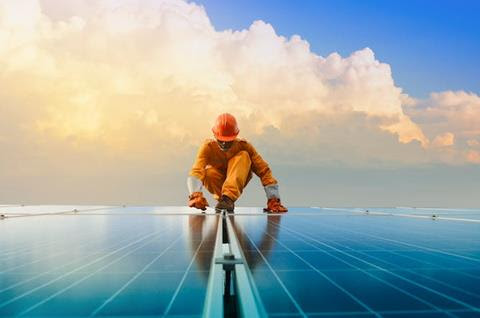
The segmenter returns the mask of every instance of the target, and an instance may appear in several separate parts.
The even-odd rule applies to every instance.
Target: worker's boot
[[[263,209],[265,211],[263,212],[274,213],[284,213],[288,211],[288,209],[282,205],[280,199],[278,198],[273,197],[269,199],[268,198],[267,207]]]
[[[222,195],[215,208],[217,212],[220,212],[222,210],[227,210],[227,212],[233,212],[234,210],[234,201],[227,196],[226,195]]]

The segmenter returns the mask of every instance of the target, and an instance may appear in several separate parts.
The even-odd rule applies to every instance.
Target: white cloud
[[[478,147],[480,146],[480,142],[478,140],[474,139],[471,139],[467,141],[467,143],[470,147],[475,148],[473,147]]]
[[[433,146],[439,146],[441,145],[452,146],[455,138],[455,147],[448,152],[454,151],[456,155],[455,163],[465,162],[478,163],[477,155],[473,148],[477,146],[477,140],[480,136],[480,96],[462,91],[447,91],[439,93],[432,93],[428,99],[411,101],[409,105],[405,107],[405,112],[412,120],[418,124],[425,133],[428,138],[433,139]]]
[[[446,132],[442,134],[435,137],[435,138],[433,141],[433,145],[437,147],[441,147],[452,146],[454,143],[455,135],[450,132]]]
[[[365,165],[381,162],[414,163],[442,161],[461,162],[476,157],[457,147],[478,137],[478,95],[448,92],[433,95],[429,101],[418,101],[411,98],[395,85],[390,66],[377,60],[372,49],[363,48],[344,58],[335,52],[324,58],[312,52],[307,41],[296,35],[288,38],[276,34],[274,26],[257,20],[248,29],[220,31],[214,29],[203,7],[181,1],[76,1],[70,2],[21,0],[0,2],[0,100],[2,111],[0,122],[0,146],[10,150],[11,156],[1,158],[3,172],[30,174],[58,171],[81,174],[107,170],[117,173],[133,162],[139,163],[141,171],[174,169],[184,171],[198,142],[210,135],[210,126],[218,112],[229,111],[237,115],[241,124],[241,133],[262,145],[260,151],[273,154],[273,162],[319,162],[338,161],[350,164]],[[431,143],[450,143],[449,147],[431,147]],[[435,124],[436,117],[442,118],[441,123]]]
[[[467,153],[467,160],[472,163],[480,164],[480,151],[473,150],[469,150]]]

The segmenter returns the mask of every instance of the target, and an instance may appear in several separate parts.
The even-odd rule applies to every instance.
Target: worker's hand
[[[288,211],[288,209],[282,205],[279,198],[271,197],[273,198],[268,199],[267,203],[267,207],[265,208],[264,209],[265,212],[276,213],[283,213]]]
[[[207,206],[209,206],[207,200],[203,196],[202,192],[193,192],[189,197],[188,207],[193,207],[205,211]]]

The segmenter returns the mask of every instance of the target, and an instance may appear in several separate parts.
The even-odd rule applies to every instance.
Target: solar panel
[[[0,221],[0,316],[174,316],[315,317],[398,317],[403,316],[434,317],[480,317],[480,225],[477,210],[422,209],[404,208],[385,209],[292,208],[286,215],[267,215],[258,208],[237,208],[234,215],[215,214],[210,208],[205,215],[185,207],[115,206],[3,206],[0,210],[7,217]],[[441,216],[432,217],[433,211]]]
[[[264,221],[247,215],[231,216],[258,290],[268,313],[272,315],[327,316],[397,316],[401,315],[438,316],[480,316],[480,224],[476,223],[395,217],[387,215],[344,214],[334,215],[296,215],[294,209],[286,215],[263,217]]]
[[[0,206],[0,214],[8,216],[28,216],[33,215],[54,214],[67,214],[72,212],[85,211],[92,211],[104,209],[110,207],[104,206],[71,206],[61,205],[63,206],[55,205],[11,205],[7,206]]]
[[[113,315],[201,315],[203,306],[218,217],[214,215],[156,215],[82,215],[80,211],[78,215],[55,215],[6,219],[0,223],[0,248],[1,252],[0,283],[0,315],[64,316]]]

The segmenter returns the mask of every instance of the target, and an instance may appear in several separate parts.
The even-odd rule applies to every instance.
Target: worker
[[[233,212],[236,201],[251,178],[253,172],[259,177],[264,188],[267,198],[267,206],[263,211],[277,213],[289,211],[281,204],[278,184],[269,167],[251,144],[244,139],[238,139],[239,129],[235,117],[227,112],[218,116],[212,130],[215,139],[207,139],[199,149],[196,160],[189,174],[187,184],[190,193],[188,206],[205,211],[208,204],[201,190],[204,186],[218,202],[215,207],[216,211],[223,210]]]

